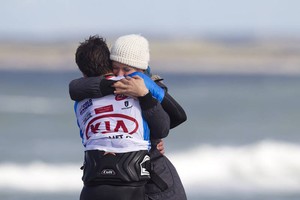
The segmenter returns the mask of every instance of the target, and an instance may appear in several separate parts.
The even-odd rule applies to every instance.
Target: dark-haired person
[[[128,35],[118,38],[112,47],[110,57],[112,61],[114,75],[120,76],[124,75],[128,77],[119,81],[113,85],[116,89],[115,93],[136,97],[139,85],[137,77],[129,78],[133,74],[137,74],[145,79],[145,75],[140,73],[148,72],[149,67],[148,66],[150,57],[149,52],[148,41],[143,37],[139,35]],[[150,154],[152,166],[151,180],[146,184],[146,191],[147,199],[174,200],[186,200],[186,195],[179,176],[175,168],[165,155],[163,155],[159,150],[162,145],[160,140],[152,138]],[[69,87],[71,99],[76,100],[80,100],[86,98],[105,96],[108,90],[111,90],[110,84],[106,82],[106,80],[101,77],[93,78],[81,78],[71,81]],[[164,95],[158,98],[166,112],[168,113],[171,121],[170,128],[173,128],[186,121],[186,114],[182,107],[165,91]],[[167,90],[166,86],[162,84],[160,77],[155,76],[156,83]]]
[[[149,180],[150,160],[149,154],[150,144],[150,129],[151,131],[151,138],[161,139],[167,136],[169,131],[170,121],[169,117],[162,108],[159,102],[154,98],[145,85],[143,78],[135,77],[139,84],[137,91],[137,99],[131,97],[118,94],[114,95],[113,91],[106,91],[107,95],[101,98],[87,98],[76,102],[74,108],[81,136],[85,151],[84,157],[83,176],[84,187],[81,192],[80,200],[124,200],[139,199],[143,200],[145,197],[145,184]],[[118,80],[112,73],[109,50],[103,38],[97,36],[93,36],[80,44],[76,51],[76,62],[80,70],[85,77],[93,77],[104,76],[108,83]]]

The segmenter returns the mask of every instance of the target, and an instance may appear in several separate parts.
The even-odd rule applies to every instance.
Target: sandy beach
[[[183,73],[226,73],[259,74],[275,74],[300,75],[300,53],[299,40],[285,39],[261,39],[241,41],[207,40],[187,40],[183,41],[173,40],[162,41],[154,40],[150,40],[151,59],[150,63],[153,70]],[[48,42],[18,42],[2,41],[0,44],[0,70],[77,70],[74,59],[74,54],[79,43],[74,41],[70,42],[58,42],[54,43]],[[112,42],[108,41],[109,46]]]

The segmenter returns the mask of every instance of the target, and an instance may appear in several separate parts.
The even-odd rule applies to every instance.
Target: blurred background
[[[205,199],[224,200],[230,199],[245,200],[292,200],[300,198],[300,130],[299,126],[300,112],[300,39],[299,12],[300,2],[295,0],[255,0],[249,1],[227,0],[223,1],[187,0],[144,1],[132,0],[124,1],[36,0],[12,0],[1,2],[0,13],[0,121],[1,128],[0,153],[0,199],[17,200],[50,199],[65,200],[78,199],[82,185],[80,167],[83,161],[83,150],[73,110],[73,102],[69,99],[68,84],[71,80],[81,76],[74,61],[74,55],[79,42],[95,34],[105,37],[109,46],[121,35],[136,33],[146,36],[150,43],[152,72],[163,77],[171,95],[178,100],[187,113],[188,121],[172,130],[165,140],[166,154],[175,165],[182,179],[189,200]]]

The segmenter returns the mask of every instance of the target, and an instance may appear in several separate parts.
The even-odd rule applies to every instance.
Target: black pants
[[[123,186],[103,185],[99,185],[97,186],[84,186],[81,192],[80,199],[81,200],[144,200],[145,198],[145,187],[143,186],[133,187],[135,186]]]

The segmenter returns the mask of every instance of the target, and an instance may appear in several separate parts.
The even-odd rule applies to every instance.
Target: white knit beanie
[[[111,49],[110,55],[110,59],[113,61],[121,62],[120,63],[129,65],[129,66],[144,70],[147,69],[149,62],[150,59],[149,46],[147,39],[139,35],[133,34],[129,35],[127,35],[119,37],[113,45]]]

